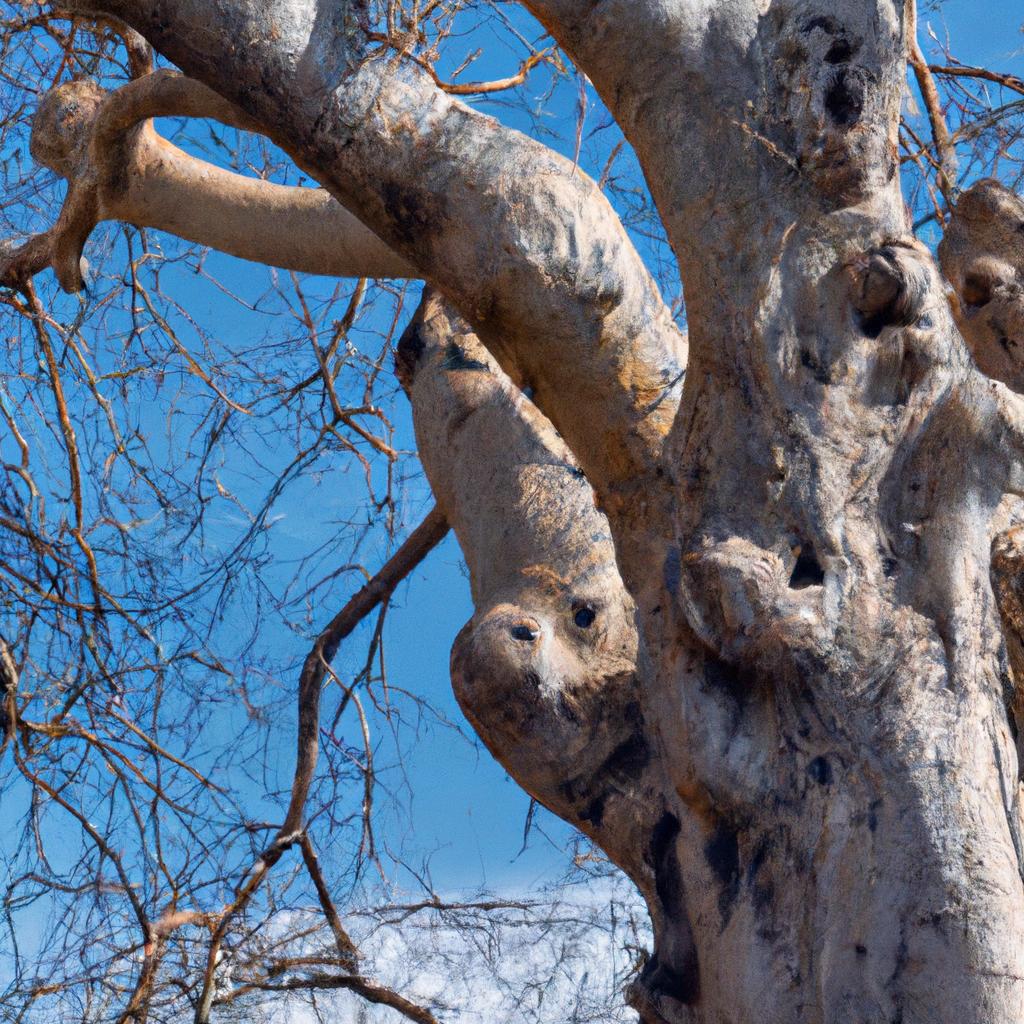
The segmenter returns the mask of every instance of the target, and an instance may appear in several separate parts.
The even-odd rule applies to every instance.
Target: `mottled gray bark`
[[[398,352],[425,468],[470,564],[476,613],[454,644],[453,679],[460,703],[490,749],[535,797],[589,834],[638,883],[655,919],[656,951],[629,994],[647,1024],[883,1024],[1016,1024],[1024,1018],[1024,897],[1017,727],[1021,613],[1015,502],[1021,490],[1021,200],[988,183],[963,195],[941,254],[957,297],[952,310],[935,260],[913,239],[901,197],[895,141],[907,50],[907,10],[887,0],[618,0],[527,3],[595,83],[637,152],[680,263],[691,335],[684,388],[685,345],[620,223],[594,183],[554,153],[447,97],[423,71],[372,47],[362,4],[283,0],[108,0],[95,6],[130,23],[179,66],[286,148],[364,229],[365,253],[432,285]],[[226,177],[220,214],[215,189],[202,195],[221,235],[170,223],[160,197],[130,184],[131,216],[259,260],[259,196],[240,206]],[[297,232],[288,265],[324,263]],[[266,192],[268,216],[288,205],[327,200]],[[56,167],[82,141],[37,150]]]

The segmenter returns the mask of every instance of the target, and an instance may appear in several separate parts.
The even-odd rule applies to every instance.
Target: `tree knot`
[[[914,324],[922,314],[932,282],[932,266],[930,256],[922,246],[912,241],[896,240],[885,243],[854,258],[846,266],[851,282],[851,302],[862,330],[868,337],[876,338],[885,327],[903,328]]]

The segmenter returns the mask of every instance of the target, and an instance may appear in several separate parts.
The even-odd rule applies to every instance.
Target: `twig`
[[[299,679],[297,757],[289,808],[275,838],[263,852],[237,890],[233,900],[221,913],[210,942],[202,992],[196,1006],[195,1024],[208,1024],[215,990],[215,975],[221,949],[230,922],[246,905],[271,868],[292,845],[302,842],[304,831],[303,817],[318,758],[321,689],[330,663],[340,644],[375,607],[389,599],[397,586],[447,534],[449,527],[443,513],[435,506],[379,572],[358,591],[320,634],[306,659]],[[372,1001],[379,1001],[366,993],[379,987],[355,978],[368,991],[356,990]],[[432,1016],[407,1003],[423,1016],[410,1016],[414,1021],[435,1022]],[[401,1002],[409,1002],[389,990],[380,989]],[[355,984],[330,986],[356,988]],[[398,1010],[399,1004],[387,1002]]]
[[[947,204],[952,205],[957,192],[957,155],[945,118],[937,88],[929,66],[921,50],[917,36],[917,23],[916,0],[907,0],[907,59],[913,69],[926,109],[939,160],[938,185]]]

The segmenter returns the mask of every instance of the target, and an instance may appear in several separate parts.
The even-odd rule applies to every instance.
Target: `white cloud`
[[[501,893],[488,899],[510,903],[534,900],[528,910],[442,912],[426,908],[399,920],[399,912],[382,915],[384,921],[367,916],[348,921],[364,956],[363,974],[432,1010],[444,1024],[636,1024],[637,1015],[625,1007],[621,989],[630,976],[641,948],[649,946],[648,924],[642,903],[621,876],[563,890],[550,905],[522,893]],[[287,1015],[278,1012],[273,1019],[291,1024],[319,1024],[320,1019],[357,1024],[396,1024],[405,1018],[390,1008],[370,1005],[349,993],[318,993],[319,1018],[310,1006],[293,1005]]]

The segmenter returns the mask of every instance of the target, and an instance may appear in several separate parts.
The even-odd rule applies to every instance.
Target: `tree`
[[[651,912],[655,949],[628,992],[644,1023],[783,1021],[1018,1022],[1024,1015],[1024,902],[1018,738],[1022,538],[1015,524],[1024,441],[1017,354],[1024,339],[1024,204],[1010,187],[985,178],[958,193],[957,143],[1005,174],[1019,156],[1019,99],[990,105],[964,84],[983,81],[1019,97],[1019,78],[953,63],[930,67],[919,48],[913,6],[878,0],[756,2],[526,0],[525,5],[597,90],[638,157],[686,289],[685,337],[602,189],[570,160],[453,98],[488,86],[452,86],[434,68],[450,7],[311,0],[96,0],[73,13],[126,39],[133,80],[112,93],[81,80],[45,95],[33,124],[32,156],[68,180],[68,196],[55,224],[7,255],[2,275],[38,332],[44,364],[58,378],[32,276],[50,266],[68,291],[82,288],[81,247],[100,219],[158,228],[250,260],[340,276],[424,279],[428,287],[397,348],[398,373],[411,402],[420,454],[439,506],[358,600],[375,603],[451,523],[470,567],[475,613],[452,648],[456,696],[486,746],[533,797],[578,828],[633,880]],[[205,117],[266,135],[327,191],[290,190],[217,171],[159,139],[150,118]],[[241,906],[284,850],[299,844],[314,880],[318,874],[302,825],[317,752],[319,691],[348,620],[343,612],[314,649],[303,673],[299,763],[288,816],[237,891]],[[921,241],[901,190],[901,142],[936,222],[947,222],[938,265]],[[162,932],[137,908],[147,944],[129,1007],[139,1017],[160,962]],[[94,572],[80,507],[67,532],[87,565],[80,615],[111,602]],[[908,60],[929,118],[931,143],[900,134]],[[195,1020],[209,1019],[229,914],[215,921]],[[352,953],[339,920],[329,985],[373,985],[340,965]],[[6,655],[7,735],[18,732],[17,667]],[[62,398],[59,429],[70,452],[76,437]],[[181,71],[153,71],[147,46]],[[325,382],[334,353],[315,348]]]

